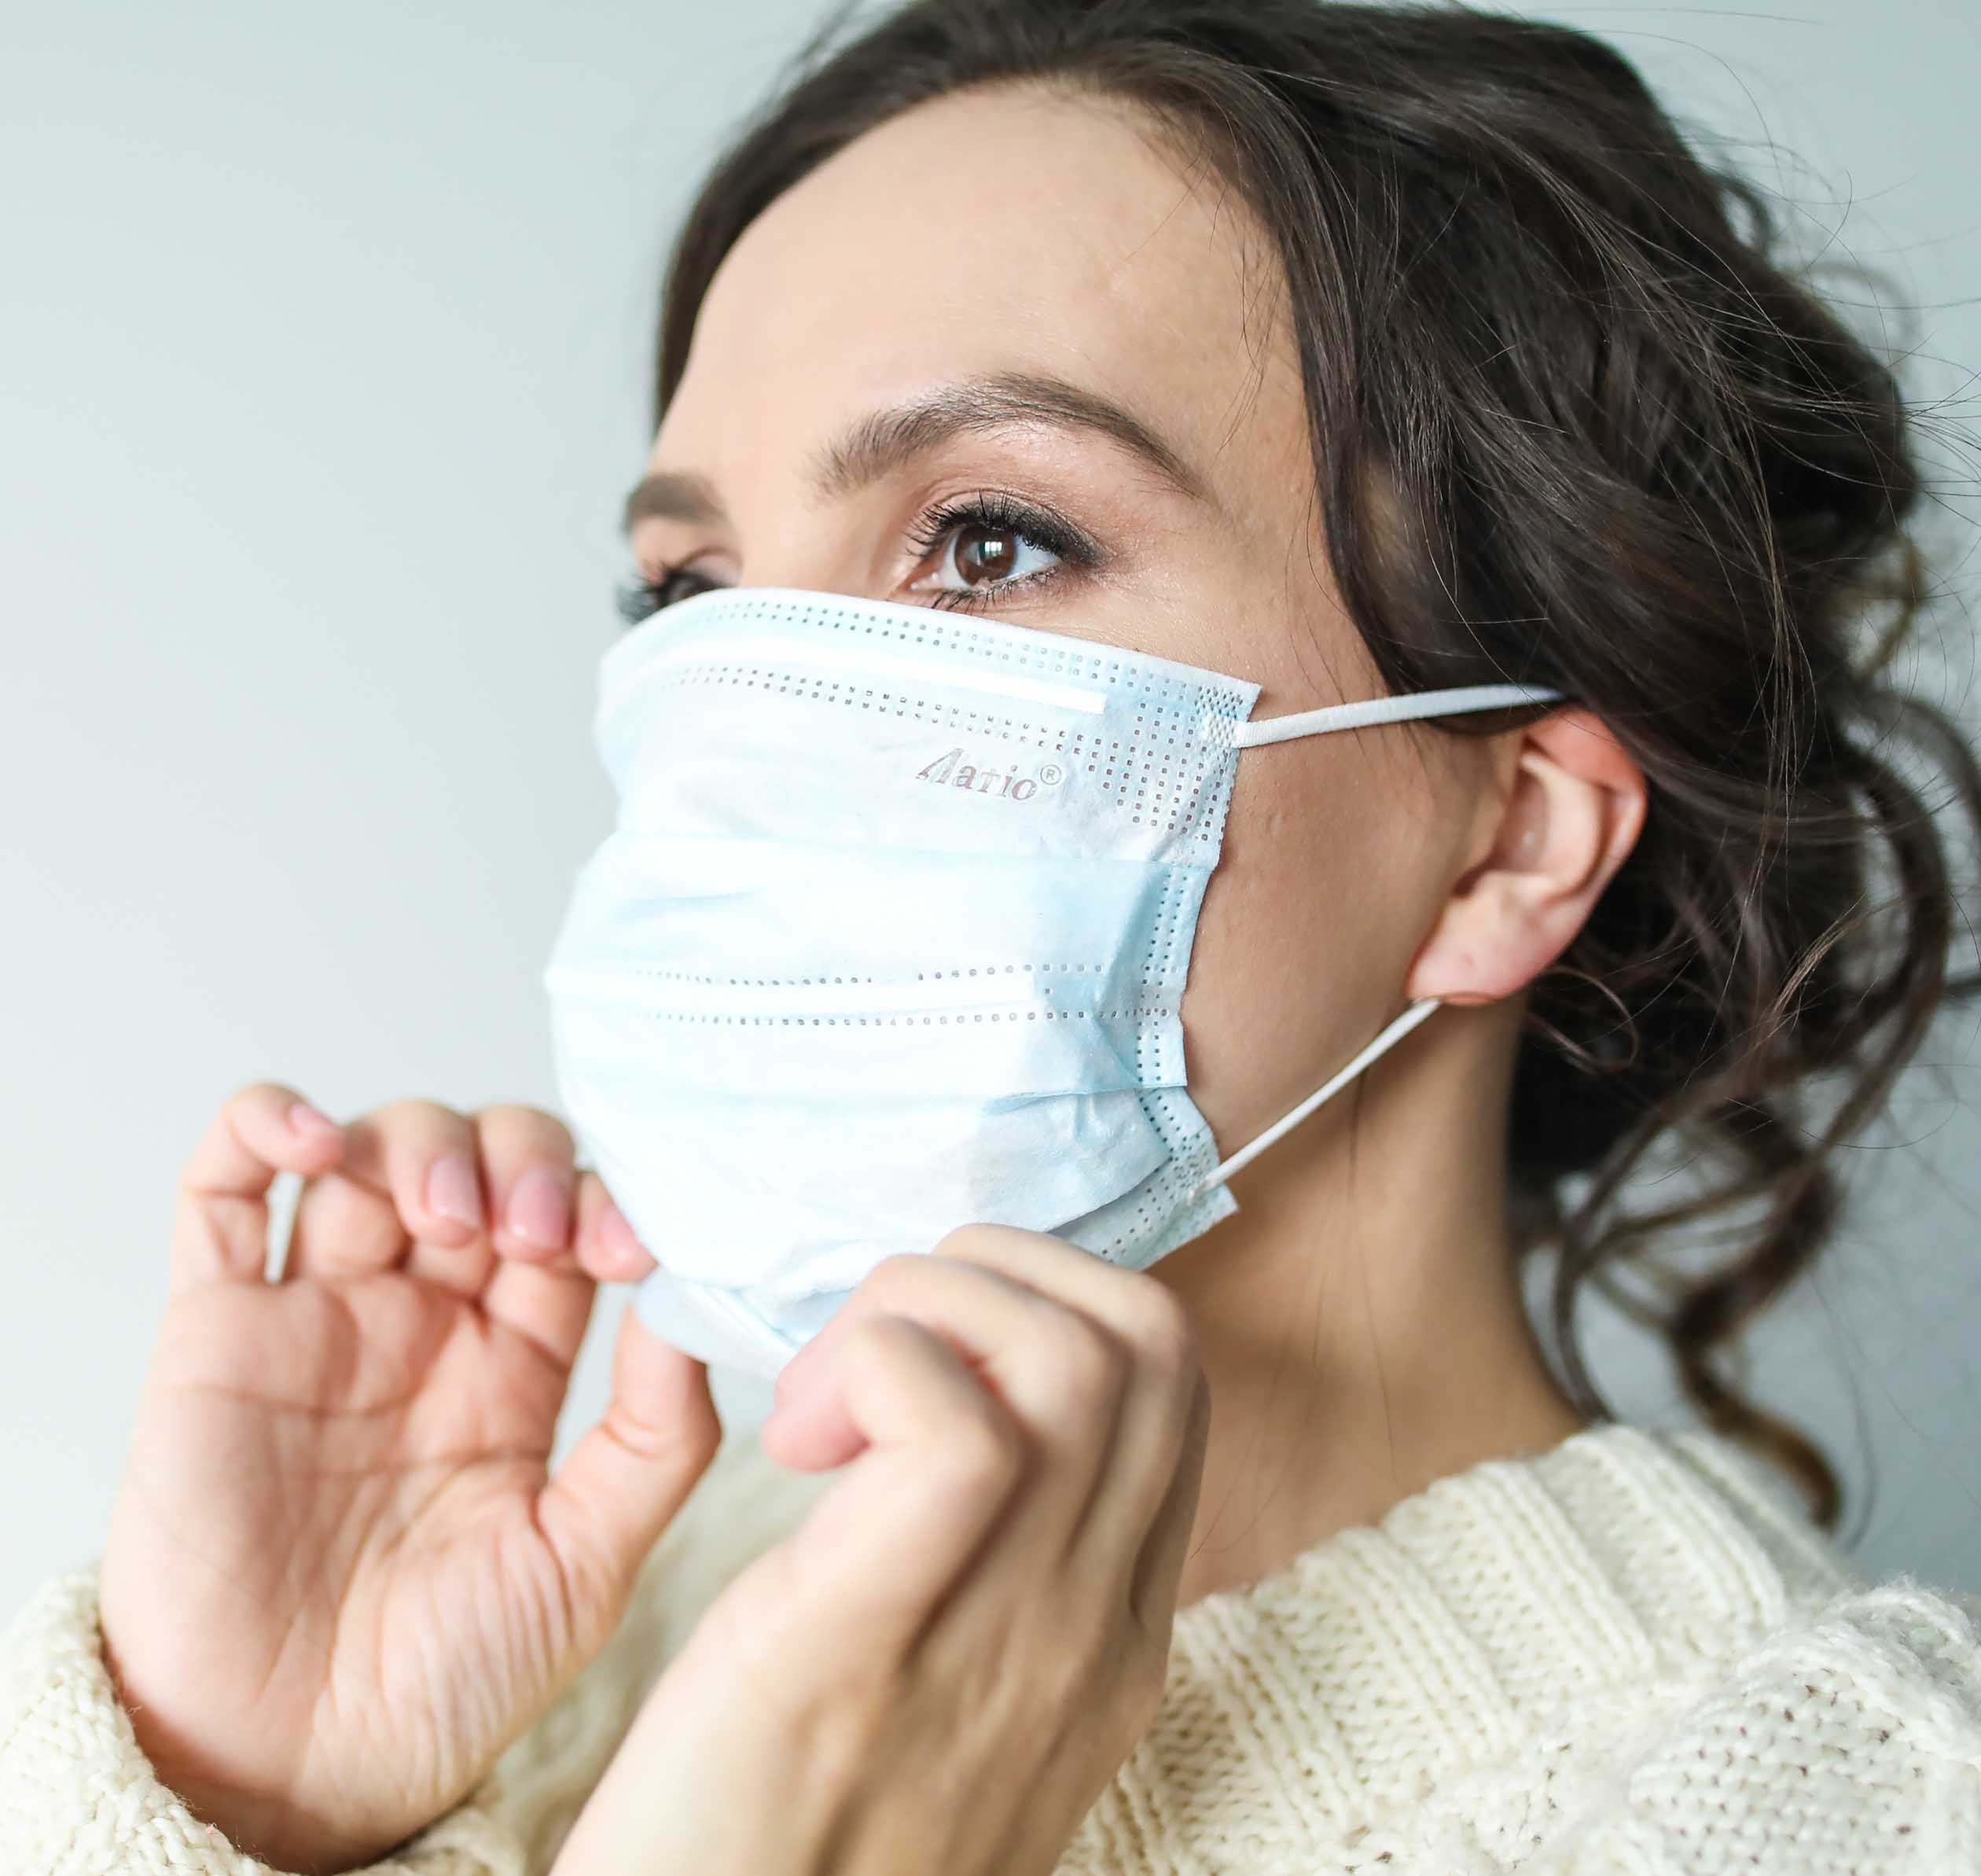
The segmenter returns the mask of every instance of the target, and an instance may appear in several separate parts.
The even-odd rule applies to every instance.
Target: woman
[[[898,928],[943,931],[993,847],[1038,904],[1090,916],[1115,876],[1099,861],[1038,885],[1061,855],[994,812],[1092,784],[1036,751],[990,772],[958,744],[900,780],[954,789],[965,767],[972,829],[877,907],[855,889],[924,800],[847,778],[849,807],[813,745],[864,751],[882,736],[790,683],[716,682],[711,635],[907,634],[920,704],[1015,657],[1034,700],[1183,683],[1219,760],[1187,969],[1188,1104],[1223,1156],[1207,1184],[1171,1177],[1204,1141],[1136,1158],[1089,1072],[1100,1053],[1078,1021],[1047,1091],[1033,1031],[994,1081],[889,1109],[858,1035],[836,1054],[777,1019],[734,1058],[767,1073],[856,1061],[869,1078],[785,1105],[715,1087],[722,1056],[685,1027],[613,1058],[629,1033],[579,1006],[614,915],[652,882],[596,862],[573,899],[572,975],[550,974],[566,1080],[613,1193],[557,1118],[405,1102],[338,1126],[274,1083],[243,1090],[192,1157],[180,1199],[167,1315],[101,1565],[52,1579],[10,1630],[2,1734],[7,1867],[26,1870],[1678,1872],[1981,1869],[1981,1664],[1973,1602],[1908,1579],[1868,1582],[1827,1534],[1838,1510],[1822,1456],[1721,1377],[1720,1356],[1829,1236],[1837,1150],[1877,1111],[1939,1007],[1954,925],[1948,854],[1896,738],[1914,735],[1981,812],[1981,778],[1954,727],[1880,671],[1893,643],[1863,642],[1881,596],[1909,620],[1918,472],[1894,381],[1771,252],[1765,204],[1687,151],[1612,50],[1553,26],[1307,0],[939,0],[906,7],[807,67],[722,159],[689,214],[667,282],[658,351],[657,433],[628,521],[640,572],[601,725],[627,793],[621,833],[665,846],[726,790],[751,795],[742,826],[796,844],[836,813],[850,872],[812,881],[803,917],[719,926],[752,958],[719,959],[725,1021],[822,932],[884,950]],[[740,1220],[828,1202],[941,1208],[961,1167],[998,1201],[917,1247],[880,1252],[805,1315],[800,1289],[759,1286],[748,1313],[781,1378],[761,1444],[720,1433],[708,1389],[712,1190]],[[1726,1233],[1659,1317],[1704,1431],[1657,1433],[1612,1420],[1574,1352],[1571,1304],[1581,1283],[1699,1219]],[[556,1477],[544,1472],[596,1282],[647,1278],[617,1345],[615,1394]],[[1274,745],[1233,727],[1391,696],[1485,690],[1496,706]],[[1558,1251],[1558,1376],[1531,1334],[1517,1272],[1531,1250]],[[1648,1215],[1623,1206],[1625,1176],[1674,1143],[1690,1156],[1682,1200]],[[264,1280],[264,1196],[278,1170],[305,1182],[286,1261]],[[1161,1194],[1104,1242],[1084,1201]],[[1016,1113],[1067,1121],[990,1164]],[[1895,866],[1895,929],[1868,910],[1874,870]],[[656,982],[695,977],[659,949],[621,962]]]

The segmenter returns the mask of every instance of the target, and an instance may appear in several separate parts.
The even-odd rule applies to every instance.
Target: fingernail
[[[568,1238],[569,1227],[569,1197],[566,1183],[546,1168],[533,1168],[518,1180],[509,1197],[508,1212],[509,1228],[518,1236],[544,1249],[562,1247]]]
[[[326,1137],[342,1132],[339,1124],[306,1102],[300,1100],[292,1104],[287,1112],[287,1122],[292,1130],[305,1136]]]
[[[627,1264],[644,1269],[655,1262],[616,1204],[608,1201],[605,1207],[599,1228],[601,1241]]]
[[[479,1228],[483,1220],[479,1184],[473,1168],[465,1156],[449,1155],[434,1161],[426,1180],[426,1204],[434,1214],[471,1228]]]

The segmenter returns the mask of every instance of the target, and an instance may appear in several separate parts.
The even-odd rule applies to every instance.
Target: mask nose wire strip
[[[1246,1146],[1235,1152],[1193,1188],[1185,1202],[1190,1202],[1227,1179],[1275,1142],[1355,1076],[1364,1067],[1427,1018],[1440,1005],[1441,999],[1421,999],[1394,1021],[1329,1080]]]
[[[1410,693],[1364,700],[1235,725],[1233,738],[1236,747],[1247,747],[1279,741],[1324,730],[1341,729],[1560,698],[1566,693],[1553,688],[1512,683],[1455,688],[1433,693]]]

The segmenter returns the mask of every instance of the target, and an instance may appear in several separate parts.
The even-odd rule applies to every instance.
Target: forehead
[[[697,318],[690,355],[656,457],[714,463],[724,437],[817,436],[862,410],[939,381],[980,372],[1043,367],[1145,411],[1214,483],[1223,480],[1218,458],[1247,422],[1284,429],[1299,392],[1278,265],[1249,210],[1215,171],[1162,149],[1127,105],[1016,86],[948,96],[907,111],[860,137],[779,197],[744,230],[715,274]]]

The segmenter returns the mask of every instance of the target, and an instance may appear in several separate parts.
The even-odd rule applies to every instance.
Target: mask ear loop
[[[1461,687],[1362,700],[1234,726],[1233,741],[1237,747],[1257,746],[1324,731],[1563,698],[1567,693],[1552,687],[1509,683]],[[1191,1189],[1184,1202],[1193,1202],[1271,1146],[1441,1006],[1442,999],[1417,999],[1326,1083],[1246,1146],[1237,1150]]]
[[[1191,1190],[1185,1201],[1190,1203],[1248,1164],[1311,1113],[1382,1054],[1427,1018],[1441,1003],[1442,999],[1429,998],[1417,1000],[1325,1084],[1246,1146],[1237,1150]]]
[[[1505,683],[1396,694],[1363,700],[1236,725],[1232,736],[1235,747],[1258,746],[1318,732],[1564,698],[1566,693],[1557,689],[1516,683]]]

